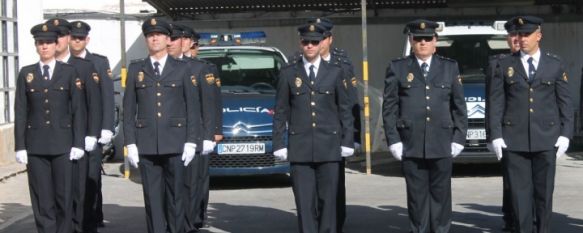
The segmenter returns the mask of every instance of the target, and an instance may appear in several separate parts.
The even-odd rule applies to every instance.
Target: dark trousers
[[[346,200],[345,177],[345,160],[343,157],[342,160],[339,164],[338,188],[337,195],[337,203],[336,207],[337,211],[337,218],[336,222],[337,226],[337,232],[341,233],[342,232],[346,217]]]
[[[533,233],[533,217],[536,217],[536,233],[546,233],[550,232],[550,223],[552,212],[552,202],[554,187],[554,183],[556,164],[556,150],[533,152],[522,152],[504,151],[503,162],[505,172],[507,172],[511,190],[513,211],[515,215],[515,226],[516,232],[523,233]],[[533,216],[533,209],[534,207],[535,216]]]
[[[182,233],[184,230],[184,200],[185,194],[184,186],[185,168],[181,159],[181,155],[175,154],[169,155],[152,155],[140,156],[139,166],[141,174],[146,213],[147,227],[149,233]]]
[[[85,152],[85,155],[81,159],[72,161],[73,165],[72,187],[73,191],[73,211],[74,209],[73,224],[74,232],[83,232],[84,215],[84,211],[86,190],[86,185],[89,167],[89,153]]]
[[[100,217],[102,218],[101,205],[102,205],[101,192],[101,177],[102,155],[102,148],[99,144],[94,151],[88,153],[88,171],[86,183],[84,209],[84,221],[83,226],[84,232],[96,232],[98,223],[101,222]]]
[[[187,172],[185,182],[185,186],[188,193],[185,226],[186,232],[195,231],[203,227],[208,205],[209,195],[209,159],[210,159],[209,155],[205,155],[197,154],[191,163],[187,168]]]
[[[510,185],[507,172],[503,171],[503,198],[502,205],[503,219],[505,223],[505,225],[512,225],[514,222],[514,215],[512,209],[512,203],[511,196]]]
[[[292,184],[298,216],[298,220],[299,228],[301,233],[336,233],[336,197],[338,182],[338,176],[339,162],[324,162],[322,163],[291,163],[291,169]]]
[[[72,164],[69,158],[69,153],[57,156],[53,155],[46,156],[29,154],[28,159],[27,170],[32,207],[35,219],[37,231],[39,233],[68,233],[72,232],[72,223],[71,219],[73,214],[72,203],[72,182],[71,178],[72,172]]]
[[[409,215],[411,232],[416,233],[444,233],[449,232],[451,221],[452,210],[451,191],[452,158],[429,159],[409,158],[403,158],[402,165],[402,170],[406,180],[408,213]]]

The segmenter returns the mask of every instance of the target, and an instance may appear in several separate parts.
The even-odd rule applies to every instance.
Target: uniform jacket
[[[191,57],[193,60],[204,63],[208,66],[209,71],[214,75],[215,82],[215,130],[214,135],[223,135],[223,109],[221,89],[221,82],[218,67],[214,63],[207,61],[209,60],[202,59],[195,57]]]
[[[86,51],[85,59],[91,61],[94,65],[99,77],[99,84],[101,93],[102,107],[102,118],[101,129],[111,130],[113,133],[114,129],[114,117],[115,113],[114,92],[114,88],[112,76],[109,62],[107,57],[99,54],[93,53]]]
[[[427,80],[423,77],[421,69],[414,55],[394,60],[389,65],[386,71],[385,85],[382,109],[385,134],[389,145],[399,142],[403,142],[403,156],[411,158],[442,158],[451,156],[451,143],[455,142],[464,146],[467,128],[467,111],[464,98],[462,81],[459,72],[457,62],[437,55],[433,55]]]
[[[88,60],[81,58],[75,57],[71,55],[67,63],[73,66],[76,70],[85,87],[87,114],[87,130],[86,132],[87,136],[99,137],[101,130],[103,110],[102,107],[102,97],[99,83],[101,82],[101,78],[97,72],[93,64]]]
[[[191,67],[191,71],[197,79],[198,85],[197,85],[201,107],[202,129],[202,140],[209,140],[213,141],[216,129],[217,113],[217,99],[220,98],[220,91],[216,84],[216,78],[213,73],[212,73],[208,64],[197,59],[187,58],[184,60],[187,61]],[[221,117],[222,119],[222,112]]]
[[[183,147],[185,142],[198,143],[201,139],[201,125],[200,104],[196,78],[189,70],[188,64],[184,61],[180,61],[168,56],[160,77],[155,77],[152,64],[149,58],[132,62],[129,67],[123,103],[124,113],[124,122],[125,144],[137,144],[139,155],[153,155],[176,154],[183,152]]]
[[[503,138],[507,146],[507,150],[514,151],[528,152],[553,150],[558,137],[563,136],[571,139],[573,132],[573,112],[570,94],[568,88],[568,79],[561,62],[556,56],[542,53],[534,80],[529,84],[526,72],[520,60],[520,52],[499,59],[496,70],[490,84],[489,96],[487,100],[489,104],[488,118],[491,135],[490,139]]]
[[[42,79],[42,71],[38,63],[23,67],[18,74],[15,101],[15,151],[26,150],[29,154],[44,155],[58,155],[69,153],[72,147],[84,148],[84,140],[86,128],[86,114],[84,88],[83,84],[73,66],[57,61],[51,79],[47,81]]]
[[[344,84],[344,73],[341,67],[321,61],[315,83],[311,85],[302,62],[288,65],[281,70],[278,80],[274,121],[274,151],[287,147],[289,162],[327,162],[340,160],[340,146],[353,148],[353,118],[350,111],[351,101],[348,96],[347,88]],[[284,141],[287,135],[287,145]]]

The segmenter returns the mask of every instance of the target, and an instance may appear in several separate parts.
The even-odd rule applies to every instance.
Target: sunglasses
[[[72,41],[73,40],[78,40],[83,41],[87,38],[86,37],[80,36],[71,36]]]
[[[415,42],[420,42],[424,40],[426,42],[432,41],[433,40],[433,36],[414,36],[413,39]]]
[[[306,45],[311,44],[312,46],[316,46],[319,45],[320,41],[315,40],[311,40],[307,41],[308,40],[303,40],[302,42],[301,40],[301,44],[304,46],[308,46]]]

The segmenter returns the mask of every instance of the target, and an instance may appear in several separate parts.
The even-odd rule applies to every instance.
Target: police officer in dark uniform
[[[72,21],[71,38],[69,43],[70,51],[73,56],[85,59],[89,61],[94,65],[99,77],[98,83],[101,92],[102,114],[101,130],[100,135],[96,149],[89,152],[89,165],[86,186],[84,212],[84,221],[83,226],[84,232],[96,232],[98,226],[103,226],[103,220],[101,182],[102,145],[110,144],[113,134],[115,108],[114,101],[114,90],[112,76],[108,58],[102,55],[89,52],[86,47],[90,40],[88,34],[91,29],[90,25],[82,21]]]
[[[493,149],[502,162],[510,185],[516,232],[525,233],[533,232],[533,203],[536,216],[536,232],[541,233],[550,232],[550,220],[552,213],[552,204],[556,159],[565,153],[573,133],[573,112],[568,85],[568,78],[561,60],[554,55],[542,52],[538,44],[542,38],[541,26],[544,20],[533,16],[520,16],[510,20],[519,36],[520,51],[497,61],[496,70],[490,84],[488,100],[489,106],[488,117]]]
[[[456,61],[435,54],[437,35],[435,31],[439,24],[427,20],[419,19],[407,23],[405,30],[413,49],[413,55],[393,60],[387,67],[382,109],[384,128],[390,151],[397,160],[402,160],[402,170],[406,180],[408,209],[411,233],[426,233],[431,232],[440,233],[449,232],[452,212],[451,189],[452,158],[457,156],[463,150],[467,131],[467,115],[461,78]]]
[[[321,50],[320,54],[322,59],[327,62],[332,63],[341,67],[346,75],[345,76],[345,81],[347,84],[349,98],[353,101],[351,109],[354,119],[354,130],[355,148],[358,148],[360,144],[360,108],[358,96],[358,91],[356,87],[358,82],[354,71],[354,66],[347,56],[345,51],[341,49],[332,47],[333,38],[332,30],[334,26],[333,22],[327,18],[323,17],[309,20],[308,23],[318,23],[326,29],[324,33],[324,39],[320,42]],[[339,172],[339,178],[337,198],[337,232],[344,232],[342,231],[346,217],[346,200],[345,177],[345,158],[342,158],[343,162],[340,163]]]
[[[213,115],[202,113],[209,117],[213,117],[215,122],[214,131],[213,143],[210,153],[215,145],[223,139],[222,126],[222,99],[220,87],[221,83],[217,66],[213,63],[197,57],[197,52],[193,52],[192,48],[196,48],[195,51],[198,51],[198,41],[200,37],[191,27],[182,25],[183,31],[183,50],[184,56],[197,62],[206,64],[212,75],[208,74],[202,81],[209,82],[214,89],[212,93],[202,94],[205,95],[213,94],[213,101],[207,100],[200,100],[203,102],[207,102],[206,106],[215,111]],[[190,198],[196,198],[190,207],[194,211],[191,216],[195,217],[193,221],[194,227],[199,229],[204,227],[204,221],[207,215],[207,209],[209,201],[209,193],[210,177],[209,172],[210,154],[204,152],[193,161],[196,165],[196,186],[191,194]]]
[[[502,230],[505,231],[512,232],[514,229],[514,216],[512,210],[510,187],[509,184],[507,174],[503,172],[503,199],[502,206],[503,218],[504,224]],[[515,29],[514,25],[511,23],[512,19],[503,24],[507,32],[507,43],[510,49],[510,54],[520,51],[520,46],[518,40],[518,34]],[[489,65],[487,70],[486,68],[486,93],[489,93],[490,81],[496,69],[496,65],[498,60],[510,55],[508,54],[498,54],[489,57]],[[489,142],[491,141],[489,137],[490,135],[488,124],[488,120],[486,120],[486,130],[487,136],[486,140]],[[492,148],[490,143],[488,143],[488,149],[492,152],[494,152]],[[489,111],[489,104],[486,100],[486,111]],[[486,118],[488,118],[488,113],[486,113]]]
[[[201,210],[200,201],[202,193],[200,189],[203,188],[201,182],[200,173],[204,166],[202,156],[208,157],[208,154],[213,151],[215,145],[214,140],[216,114],[215,105],[216,87],[213,73],[210,71],[210,67],[204,62],[198,59],[184,57],[182,48],[184,39],[183,36],[185,31],[184,26],[177,24],[172,24],[171,42],[168,47],[168,51],[169,55],[177,59],[187,62],[190,69],[196,80],[196,87],[198,90],[201,109],[202,129],[202,148],[197,150],[197,155],[186,169],[185,185],[187,194],[185,212],[185,232],[198,232],[200,219],[200,214]]]
[[[201,140],[201,128],[199,96],[196,86],[198,81],[195,74],[191,73],[187,63],[168,56],[167,47],[170,40],[171,25],[164,21],[156,18],[149,18],[144,21],[142,27],[149,53],[147,58],[131,62],[129,67],[126,87],[123,99],[125,143],[128,149],[128,160],[135,167],[139,166],[141,173],[147,218],[147,227],[149,233],[184,232],[184,220],[186,192],[184,187],[185,169],[194,157],[197,145]]]
[[[299,230],[304,233],[327,232],[336,233],[336,196],[338,185],[339,164],[342,157],[353,155],[353,119],[350,109],[352,102],[348,95],[348,85],[345,80],[345,74],[342,68],[332,63],[324,62],[320,56],[320,43],[324,38],[325,28],[318,24],[308,24],[298,28],[303,55],[300,62],[293,63],[281,69],[278,80],[274,121],[274,155],[281,160],[290,159],[292,183],[298,214]],[[287,133],[287,146],[285,141]]]
[[[101,78],[97,72],[93,64],[88,60],[72,56],[69,49],[70,35],[72,26],[67,20],[59,18],[53,18],[46,21],[46,23],[51,24],[59,29],[56,52],[56,59],[63,62],[70,64],[76,69],[82,82],[85,87],[87,114],[87,128],[85,140],[85,151],[89,153],[95,150],[97,145],[97,138],[100,134],[103,114],[102,101],[100,86]],[[84,212],[84,208],[86,189],[86,184],[89,168],[89,162],[91,155],[84,157],[73,163],[73,193],[74,199],[73,203],[74,213],[73,219],[75,232],[83,232]]]
[[[34,35],[36,49],[40,59],[38,63],[23,67],[19,72],[15,96],[15,139],[16,161],[27,165],[27,169],[32,206],[38,233],[72,233],[72,200],[71,191],[72,161],[80,159],[84,156],[84,139],[86,127],[86,116],[85,99],[83,90],[84,86],[75,69],[70,65],[55,60],[57,41],[57,29],[51,24],[40,24],[33,27],[30,32]]]

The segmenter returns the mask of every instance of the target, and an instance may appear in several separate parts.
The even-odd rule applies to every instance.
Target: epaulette
[[[557,55],[553,54],[549,52],[547,52],[546,55],[559,61],[561,61],[561,58]]]
[[[493,55],[489,58],[493,59],[491,60],[496,59],[501,59],[509,55],[505,53],[501,53],[503,54],[499,54]]]
[[[145,61],[145,58],[142,58],[138,59],[134,59],[130,61],[130,64],[136,63],[140,63]]]
[[[452,62],[457,62],[453,59],[449,58],[439,55],[437,55],[437,57],[443,60],[449,61]]]
[[[91,53],[92,55],[105,59],[107,59],[107,57],[103,55],[96,53]]]
[[[88,60],[88,59],[75,56],[71,56],[73,55],[70,56],[74,59],[83,60],[81,61],[92,62]]]
[[[64,66],[68,66],[73,67],[73,65],[72,65],[68,63],[67,63],[57,60],[56,63],[58,63]],[[81,59],[83,58],[78,58]]]
[[[346,57],[337,57],[336,60],[340,63],[349,64],[347,65],[352,65],[352,62]]]
[[[405,60],[409,57],[406,56],[401,57],[397,58],[396,58],[391,61],[394,62]]]
[[[343,49],[335,47],[335,48],[332,49],[332,52],[335,53],[341,54],[345,56],[347,56],[347,52]]]

